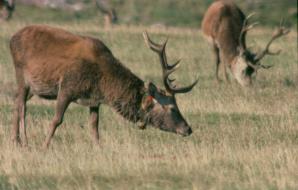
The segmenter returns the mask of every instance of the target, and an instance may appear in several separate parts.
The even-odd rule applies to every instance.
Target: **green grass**
[[[150,25],[161,24],[167,26],[174,26],[198,28],[206,10],[214,0],[202,0],[198,1],[190,0],[156,0],[153,2],[146,0],[111,0],[111,6],[116,10],[120,24],[145,25]],[[32,6],[24,5],[19,2],[16,3],[16,10],[13,16],[14,19],[21,19],[25,22],[50,22],[55,21],[56,23],[71,22],[76,23],[92,21],[96,26],[103,22],[103,16],[95,6],[92,0],[85,0],[80,2],[86,6],[82,11],[73,11],[49,8],[40,8]],[[285,0],[281,1],[277,0],[266,0],[250,1],[252,4],[247,1],[239,0],[235,0],[235,1],[242,11],[247,15],[253,12],[257,13],[252,20],[257,21],[264,25],[272,27],[278,25],[282,17],[285,20],[287,25],[294,26],[297,24],[297,1],[291,0]]]
[[[274,49],[283,48],[282,55],[264,58],[263,64],[273,64],[274,68],[260,71],[254,81],[254,87],[243,89],[234,80],[230,85],[225,83],[218,85],[214,79],[214,60],[209,46],[204,40],[200,31],[180,28],[170,28],[166,30],[150,30],[144,27],[131,27],[119,26],[111,30],[103,30],[91,21],[85,23],[53,22],[47,23],[76,33],[97,37],[104,41],[116,56],[135,73],[146,81],[152,81],[162,87],[161,71],[157,56],[144,45],[141,32],[146,29],[154,39],[160,41],[169,36],[168,52],[169,62],[182,58],[181,68],[174,74],[180,84],[188,84],[197,77],[201,80],[191,93],[177,96],[177,100],[182,113],[192,126],[194,132],[192,136],[185,138],[151,128],[139,131],[136,126],[124,120],[109,107],[102,106],[100,112],[100,125],[101,147],[93,146],[88,123],[88,109],[74,104],[67,110],[64,122],[58,130],[48,151],[42,151],[41,146],[54,113],[55,101],[47,101],[35,98],[28,102],[27,119],[29,142],[29,148],[16,148],[10,144],[10,130],[12,125],[13,99],[16,87],[14,71],[8,47],[9,38],[18,30],[28,22],[14,21],[1,24],[0,32],[0,189],[172,189],[298,189],[298,183],[298,90],[297,33],[293,32],[275,43]],[[249,43],[262,48],[268,40],[272,31],[268,29],[261,29],[248,34]]]

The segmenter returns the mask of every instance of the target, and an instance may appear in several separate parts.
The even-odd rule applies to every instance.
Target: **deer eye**
[[[160,90],[160,92],[162,95],[166,95],[166,92],[164,90]]]

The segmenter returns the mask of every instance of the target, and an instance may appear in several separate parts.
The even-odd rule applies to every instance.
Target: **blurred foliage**
[[[117,12],[120,23],[129,24],[140,24],[145,25],[158,24],[176,26],[199,27],[204,13],[213,0],[156,0],[152,1],[144,0],[111,0],[110,2]],[[59,9],[59,6],[54,9],[52,8],[38,8],[33,6],[23,5],[17,3],[16,14],[16,19],[26,19],[33,22],[46,21],[77,21],[94,19],[97,20],[101,20],[102,15],[95,7],[93,0],[65,0],[65,3],[73,5],[77,3],[84,7],[80,11],[76,11],[68,9]],[[253,19],[260,21],[262,25],[266,25],[270,26],[278,24],[283,17],[286,21],[287,25],[295,26],[297,23],[297,0],[235,0],[235,1],[247,16],[250,12],[255,12],[258,14]],[[21,0],[18,2],[26,2],[26,0]],[[52,3],[56,1],[51,1]]]

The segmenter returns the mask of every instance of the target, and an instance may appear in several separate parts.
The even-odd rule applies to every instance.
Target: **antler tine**
[[[177,88],[176,85],[172,85],[172,82],[176,80],[174,79],[169,79],[168,77],[172,72],[173,74],[173,70],[171,70],[167,72],[164,77],[164,83],[166,87],[167,90],[173,94],[180,93],[186,93],[192,90],[193,87],[198,83],[198,79],[195,80],[191,85],[184,87]]]
[[[249,61],[245,63],[256,71],[260,68],[260,65],[255,65],[251,63]]]
[[[252,29],[254,29],[252,28],[259,24],[259,22],[255,22],[251,24],[244,28],[246,29],[244,31],[246,32]]]
[[[268,54],[269,55],[277,55],[282,51],[280,50],[279,50],[275,52],[270,51],[270,47],[274,40],[275,40],[283,36],[288,34],[290,31],[291,30],[287,29],[283,26],[282,27],[283,21],[281,21],[279,28],[273,33],[272,37],[268,43],[267,44],[264,50],[256,56],[255,61],[255,62],[259,62],[264,56]]]
[[[259,24],[259,22],[255,22],[249,25],[248,26],[248,22],[249,18],[250,18],[256,14],[257,13],[252,12],[254,13],[249,14],[245,19],[243,22],[242,28],[239,36],[239,42],[241,50],[244,51],[246,47],[245,46],[243,43],[244,43],[244,36],[246,33],[247,32],[252,29],[258,24]]]
[[[157,44],[150,39],[150,37],[149,37],[147,32],[145,32],[147,31],[143,32],[143,37],[145,41],[145,42],[150,49],[156,52],[158,52],[162,51],[162,46],[158,44]]]
[[[253,16],[257,14],[254,12],[251,13],[247,16],[246,17],[243,23],[243,28],[247,26],[248,20]]]
[[[176,80],[174,79],[169,79],[169,75],[175,71],[178,67],[181,60],[179,60],[175,63],[172,65],[168,65],[167,60],[166,51],[165,51],[168,38],[162,45],[160,45],[152,41],[148,35],[147,32],[143,32],[143,36],[148,47],[158,54],[160,59],[160,62],[162,66],[163,76],[163,80],[165,87],[168,92],[172,94],[179,93],[184,93],[188,92],[197,84],[198,80],[197,80],[192,84],[189,86],[180,88],[176,88],[176,86],[171,84],[173,83],[172,82]]]
[[[246,20],[250,19],[250,18],[258,13],[255,12],[253,12],[249,14],[246,18]]]
[[[181,59],[177,60],[174,64],[170,65],[168,65],[168,69],[171,70],[176,70],[180,65]]]
[[[253,64],[250,62],[246,62],[248,65],[249,66],[251,67],[256,71],[261,68],[264,69],[268,69],[274,66],[272,65],[267,65],[269,66],[258,64]]]
[[[184,87],[176,88],[175,84],[174,87],[171,83],[171,81],[167,80],[166,81],[164,77],[164,83],[166,87],[166,89],[169,89],[172,94],[181,93],[186,93],[192,90],[194,86],[198,83],[198,79],[195,80],[194,83],[191,84],[191,85]]]
[[[196,81],[192,84],[188,86],[179,88],[175,88],[174,91],[176,93],[185,93],[190,92],[193,88],[198,82],[200,80],[196,79]]]
[[[180,60],[175,63],[176,64],[170,65],[168,64],[167,59],[166,53],[165,51],[168,40],[168,37],[166,40],[162,45],[156,43],[151,40],[147,32],[145,32],[147,31],[143,32],[143,35],[145,42],[149,48],[158,54],[160,58],[161,63],[163,70],[169,70],[176,69],[179,65]]]
[[[268,69],[272,67],[274,66],[272,65],[267,65],[269,66],[261,65],[259,66],[263,69]]]

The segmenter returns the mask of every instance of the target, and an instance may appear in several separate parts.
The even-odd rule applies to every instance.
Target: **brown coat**
[[[244,13],[232,2],[227,0],[220,0],[222,1],[217,1],[210,6],[206,12],[203,19],[202,24],[202,29],[204,34],[220,48],[221,52],[221,57],[229,64],[233,63],[234,58],[238,56],[239,53],[237,49],[239,46],[239,37],[245,17]],[[245,39],[244,42],[245,45]]]
[[[253,28],[256,23],[249,25],[248,22],[248,18],[254,14],[250,14],[247,18],[239,7],[230,0],[218,0],[210,5],[205,14],[202,23],[202,30],[208,41],[212,44],[214,53],[216,60],[216,78],[219,82],[219,64],[224,63],[224,67],[225,79],[228,80],[226,68],[230,69],[235,79],[243,86],[251,84],[251,78],[253,73],[260,68],[270,68],[270,66],[261,65],[260,60],[267,54],[278,54],[276,53],[269,52],[269,47],[274,40],[288,33],[290,31],[281,26],[274,34],[264,50],[257,54],[250,51],[246,48],[246,35],[247,31]]]
[[[100,40],[89,37],[78,36],[62,30],[45,26],[28,26],[13,36],[11,43],[11,51],[14,59],[15,67],[22,68],[23,74],[17,76],[21,78],[24,77],[25,85],[29,87],[32,94],[47,98],[57,98],[59,88],[65,89],[67,94],[72,94],[72,98],[79,103],[89,106],[95,106],[101,103],[106,103],[114,106],[121,99],[122,104],[141,100],[135,100],[135,96],[140,96],[140,92],[144,85],[143,81],[136,76],[113,56],[111,52]],[[33,48],[31,39],[35,40]]]
[[[176,103],[175,96],[171,94],[168,95],[151,83],[147,85],[114,57],[112,53],[100,40],[90,37],[76,35],[63,30],[42,25],[35,25],[25,27],[14,35],[11,39],[10,46],[15,68],[18,87],[18,95],[16,101],[16,109],[14,117],[13,139],[19,142],[19,127],[25,128],[26,101],[34,95],[48,99],[57,99],[56,111],[44,146],[47,147],[57,127],[62,123],[64,113],[68,106],[72,102],[76,102],[90,108],[91,122],[96,143],[99,137],[98,130],[98,113],[99,105],[103,103],[112,107],[125,118],[131,121],[136,122],[140,121],[142,124],[142,129],[148,123],[164,130],[186,135],[191,134],[191,129],[181,115]],[[190,91],[194,85],[183,90],[183,92]],[[24,130],[25,136],[25,144],[27,143],[26,136],[26,130]]]

